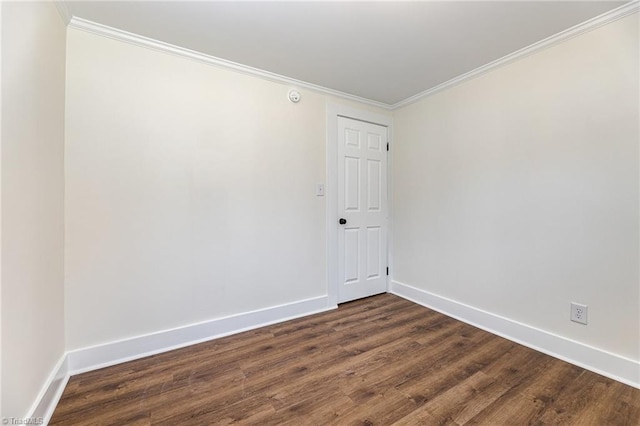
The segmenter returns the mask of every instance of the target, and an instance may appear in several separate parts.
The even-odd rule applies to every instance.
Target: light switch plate
[[[318,196],[323,196],[325,195],[325,191],[324,184],[320,183],[319,182],[316,186],[315,195]]]

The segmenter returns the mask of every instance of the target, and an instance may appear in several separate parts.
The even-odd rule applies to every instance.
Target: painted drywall
[[[66,29],[53,3],[30,3],[2,2],[2,83],[1,208],[2,358],[2,417],[23,418],[28,415],[65,350],[63,293],[64,181],[63,161],[64,139],[65,43]]]
[[[394,115],[393,216],[393,279],[405,284],[634,360],[640,360],[639,263],[639,165],[638,18],[635,14],[560,44],[396,111]],[[570,301],[589,305],[589,324],[585,326],[569,321]]]
[[[325,182],[326,104],[338,100],[303,89],[300,104],[291,103],[286,96],[291,87],[69,28],[67,50],[66,193],[66,281],[65,296],[67,349],[73,350],[245,312],[327,295],[326,271],[325,198],[315,196],[315,184]],[[370,110],[365,105],[348,104]]]

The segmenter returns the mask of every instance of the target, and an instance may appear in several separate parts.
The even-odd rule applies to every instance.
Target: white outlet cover
[[[587,325],[588,313],[588,306],[576,303],[571,303],[571,310],[570,317],[571,321]]]

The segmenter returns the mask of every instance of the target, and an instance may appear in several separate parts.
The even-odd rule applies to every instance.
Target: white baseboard
[[[74,375],[176,349],[214,339],[289,320],[337,308],[337,306],[329,306],[327,296],[314,298],[243,313],[215,319],[208,321],[156,332],[127,339],[79,349],[68,352],[69,374]]]
[[[513,320],[411,286],[397,281],[391,281],[389,292],[469,324],[528,347],[636,388],[640,388],[640,362],[617,355]]]
[[[338,305],[328,305],[328,296],[323,296],[215,319],[208,321],[139,336],[132,338],[66,352],[56,366],[36,400],[27,418],[43,418],[45,426],[48,423],[62,394],[70,376],[176,349],[230,335],[334,309]]]
[[[69,378],[67,359],[67,355],[65,352],[52,371],[35,401],[26,418],[42,418],[45,425],[48,423],[63,392],[65,388]]]
[[[338,308],[328,304],[328,296],[314,298],[189,325],[67,352],[60,360],[49,377],[27,417],[33,418],[42,417],[46,425],[52,415],[70,376],[230,335]],[[391,281],[389,292],[528,347],[637,388],[640,388],[640,363],[527,325],[461,303],[396,281]]]

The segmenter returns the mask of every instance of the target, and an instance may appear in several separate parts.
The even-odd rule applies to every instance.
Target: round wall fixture
[[[296,90],[290,90],[288,94],[288,97],[290,101],[294,103],[298,103],[300,101],[301,97],[300,93]]]

